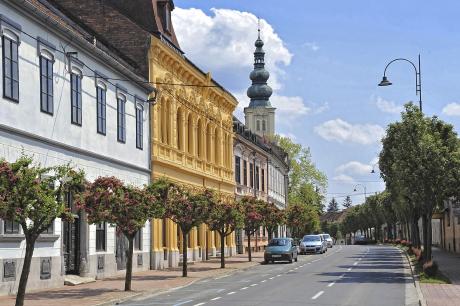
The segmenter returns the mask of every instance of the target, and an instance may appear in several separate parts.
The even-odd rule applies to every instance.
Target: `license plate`
[[[280,255],[272,255],[272,257],[276,258],[280,258],[282,256]]]

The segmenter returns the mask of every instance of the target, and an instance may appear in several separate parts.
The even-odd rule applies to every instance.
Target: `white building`
[[[146,102],[153,89],[133,68],[107,47],[95,40],[89,41],[91,35],[45,1],[11,1],[0,1],[1,68],[0,73],[0,157],[10,161],[16,160],[23,152],[44,166],[50,166],[68,163],[85,171],[87,179],[91,181],[100,176],[115,176],[130,184],[141,186],[150,181],[149,106]],[[115,228],[107,225],[87,225],[84,214],[73,209],[77,218],[73,225],[56,219],[52,228],[38,238],[28,282],[28,289],[62,286],[67,273],[100,278],[115,274],[125,268],[125,238],[116,236]],[[25,241],[19,225],[0,219],[0,294],[14,294],[17,288],[25,250]],[[135,241],[134,270],[149,269],[150,255],[150,224],[146,225]]]

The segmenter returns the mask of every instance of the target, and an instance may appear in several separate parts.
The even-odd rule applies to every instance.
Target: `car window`
[[[329,234],[325,234],[324,236],[326,239],[330,238],[330,235]]]
[[[310,236],[304,236],[303,241],[305,242],[320,241],[321,241],[320,236],[314,235]]]
[[[290,245],[290,241],[287,239],[274,239],[269,242],[268,246],[285,246]]]

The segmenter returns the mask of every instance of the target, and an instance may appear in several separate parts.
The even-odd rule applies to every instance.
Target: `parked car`
[[[327,244],[326,242],[321,235],[305,235],[302,240],[301,244],[300,245],[300,252],[301,254],[314,253],[319,253],[321,254],[327,251]]]
[[[361,235],[356,235],[358,236],[355,236],[354,244],[357,245],[364,245],[368,243],[367,238],[365,236]]]
[[[268,244],[266,248],[264,253],[264,257],[265,263],[273,262],[278,261],[288,261],[292,263],[294,259],[297,263],[298,257],[298,251],[296,242],[291,238],[273,238]]]
[[[321,235],[323,235],[323,238],[327,239],[326,240],[327,246],[328,248],[332,248],[334,244],[333,240],[329,234],[325,233]]]

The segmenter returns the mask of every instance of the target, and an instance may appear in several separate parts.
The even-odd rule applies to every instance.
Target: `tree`
[[[238,228],[243,228],[243,213],[237,203],[232,199],[225,198],[224,196],[209,191],[213,196],[209,198],[209,213],[206,222],[210,229],[219,233],[221,241],[221,268],[225,268],[225,256],[224,252],[225,244],[225,238],[235,231]]]
[[[348,194],[344,200],[343,204],[342,204],[345,209],[350,208],[352,205],[352,201],[350,196]]]
[[[263,206],[263,213],[262,211],[263,219],[263,226],[267,229],[268,235],[268,239],[271,240],[273,236],[273,232],[281,225],[285,223],[285,216],[284,211],[279,209],[274,203],[265,203],[267,204]]]
[[[182,276],[187,278],[187,264],[188,256],[187,252],[188,244],[188,233],[194,228],[205,222],[208,218],[208,202],[210,197],[212,197],[212,193],[208,190],[203,191],[199,190],[193,190],[177,185],[171,184],[168,196],[168,200],[166,203],[166,216],[175,222],[181,229],[183,240],[183,255]]]
[[[72,221],[72,216],[66,206],[64,193],[71,192],[77,196],[84,188],[84,172],[76,171],[69,166],[44,167],[33,163],[32,157],[22,156],[13,163],[0,160],[0,218],[17,222],[21,225],[26,241],[26,250],[16,300],[16,306],[23,306],[26,288],[36,240],[42,232],[49,228],[56,218]]]
[[[380,155],[379,164],[381,175],[385,181],[388,190],[392,193],[397,193],[403,207],[400,211],[404,211],[408,214],[406,218],[412,220],[412,239],[418,235],[418,219],[422,217],[424,260],[431,260],[431,220],[434,210],[443,206],[443,202],[458,194],[454,186],[458,186],[459,160],[459,141],[452,125],[447,124],[435,116],[431,118],[425,117],[419,109],[411,103],[405,105],[405,110],[402,114],[401,121],[389,125],[385,136],[382,141],[383,145]]]
[[[161,217],[164,211],[163,207],[159,201],[150,193],[143,189],[137,187],[124,185],[122,181],[115,177],[99,177],[94,182],[89,185],[82,201],[81,206],[87,214],[89,224],[96,224],[106,222],[116,227],[117,232],[124,235],[128,241],[127,261],[125,279],[125,291],[131,291],[132,267],[132,262],[134,245],[133,241],[137,232],[144,227],[146,222],[150,219],[156,217]]]
[[[292,237],[296,238],[300,238],[305,234],[313,232],[319,230],[319,217],[315,208],[299,203],[290,203],[286,212],[286,223],[289,227],[291,231]]]
[[[327,178],[325,174],[318,170],[312,160],[311,156],[310,149],[304,147],[300,144],[296,144],[288,137],[275,136],[275,140],[284,151],[288,153],[290,166],[289,177],[289,182],[288,197],[289,203],[295,202],[313,206],[320,214],[324,208],[324,196],[327,186]]]
[[[328,205],[327,210],[327,212],[337,212],[339,211],[338,202],[334,199],[336,198],[332,198]]]
[[[247,238],[248,248],[248,261],[252,261],[251,242],[251,237],[262,225],[264,219],[262,213],[265,202],[249,196],[244,196],[238,203],[239,208],[243,213],[243,229],[245,233]]]

